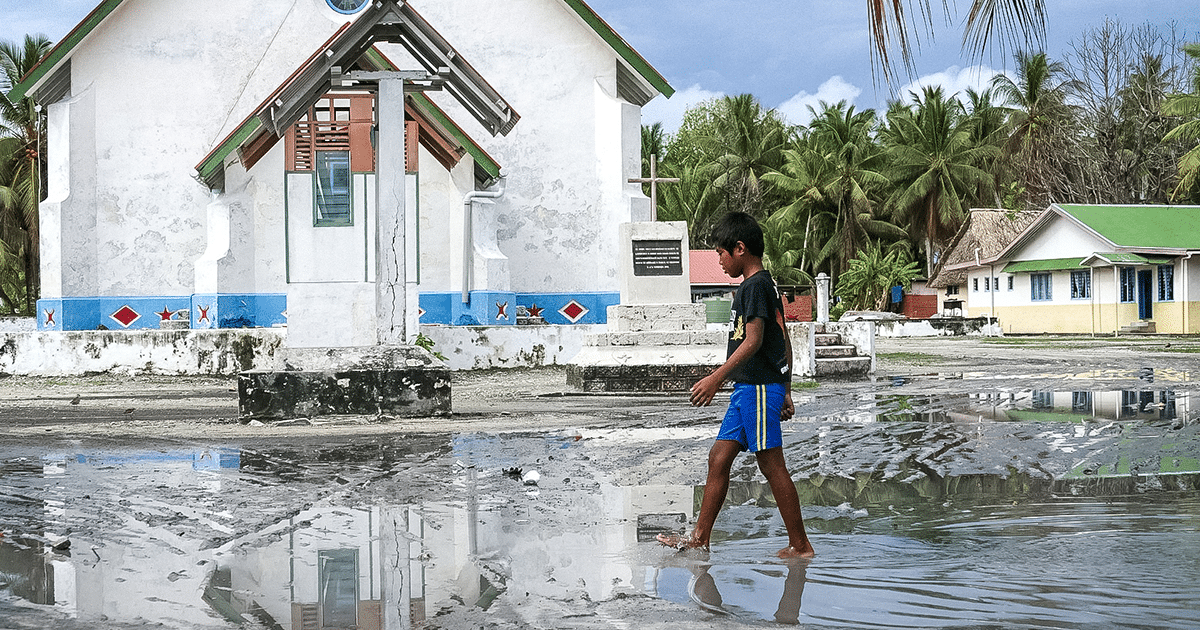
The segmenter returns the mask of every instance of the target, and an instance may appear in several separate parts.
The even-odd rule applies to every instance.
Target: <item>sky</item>
[[[883,107],[894,91],[873,76],[864,0],[587,0],[594,10],[662,74],[677,92],[671,99],[657,98],[643,109],[643,123],[662,122],[667,131],[674,131],[688,106],[719,95],[754,94],[766,107],[777,108],[793,125],[809,122],[807,106],[846,100],[858,109]],[[1059,60],[1086,30],[1102,26],[1106,19],[1114,19],[1129,27],[1149,23],[1164,31],[1172,24],[1185,41],[1200,41],[1200,11],[1195,0],[1048,0],[1046,53]],[[931,0],[936,10],[934,40],[920,29],[921,46],[915,57],[915,76],[903,77],[893,93],[904,96],[918,84],[941,84],[948,93],[986,86],[995,73],[1012,69],[1011,54],[995,52],[976,59],[961,51],[961,22],[969,3],[965,0],[949,0],[948,4],[959,11],[948,24],[941,14],[941,1]],[[88,14],[100,0],[0,0],[0,40],[20,41],[26,33],[43,33],[56,42]],[[413,6],[419,10],[421,3],[436,0],[414,0]]]

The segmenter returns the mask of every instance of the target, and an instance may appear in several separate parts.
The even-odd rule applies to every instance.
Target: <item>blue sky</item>
[[[678,93],[669,100],[659,97],[644,109],[644,122],[662,121],[670,131],[690,104],[722,94],[753,93],[767,106],[778,108],[794,123],[807,122],[806,105],[846,99],[861,109],[880,106],[891,96],[888,88],[873,81],[866,17],[866,1],[853,0],[587,0],[592,7],[669,80]],[[1047,53],[1059,59],[1085,30],[1102,25],[1107,17],[1129,26],[1150,23],[1164,30],[1171,22],[1187,41],[1200,41],[1200,13],[1195,0],[1047,0]],[[961,52],[961,13],[948,25],[941,18],[939,1],[935,0],[937,37],[932,42],[923,32],[914,80],[940,83],[951,92],[986,84],[994,73],[1012,65],[1010,57],[997,54],[973,60]],[[0,0],[0,39],[19,40],[27,33],[40,32],[55,40],[61,38],[97,4],[98,0],[41,0],[34,3]],[[967,0],[951,1],[965,11]],[[435,0],[414,0],[415,8]],[[911,86],[903,86],[898,93],[905,94]]]

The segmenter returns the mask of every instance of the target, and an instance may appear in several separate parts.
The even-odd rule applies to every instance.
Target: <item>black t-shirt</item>
[[[733,300],[731,312],[732,329],[727,346],[727,357],[732,355],[745,339],[745,324],[753,318],[765,319],[763,341],[758,351],[730,374],[730,380],[740,383],[757,384],[790,382],[791,376],[788,365],[787,346],[781,329],[776,320],[777,313],[782,313],[783,305],[777,288],[769,272],[765,269],[742,281]]]

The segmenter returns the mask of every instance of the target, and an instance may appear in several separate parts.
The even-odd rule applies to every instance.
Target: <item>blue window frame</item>
[[[1049,273],[1035,273],[1031,275],[1031,301],[1048,301],[1052,299],[1052,275]]]
[[[1174,300],[1173,291],[1173,279],[1174,265],[1159,265],[1157,269],[1158,271],[1158,301],[1162,302]]]
[[[1136,300],[1136,270],[1131,267],[1120,267],[1120,302],[1131,303]]]
[[[315,226],[345,226],[352,225],[350,151],[317,151],[316,156],[316,170],[314,180]]]
[[[1090,276],[1090,271],[1085,270],[1079,271],[1072,271],[1070,276],[1071,286],[1071,299],[1086,299],[1091,297]]]

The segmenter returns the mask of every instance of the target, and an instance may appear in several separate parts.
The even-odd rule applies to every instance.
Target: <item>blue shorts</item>
[[[740,444],[743,450],[754,452],[782,446],[781,425],[781,413],[788,387],[782,383],[776,383],[756,385],[752,384],[735,383],[729,406],[716,439],[734,441]]]

